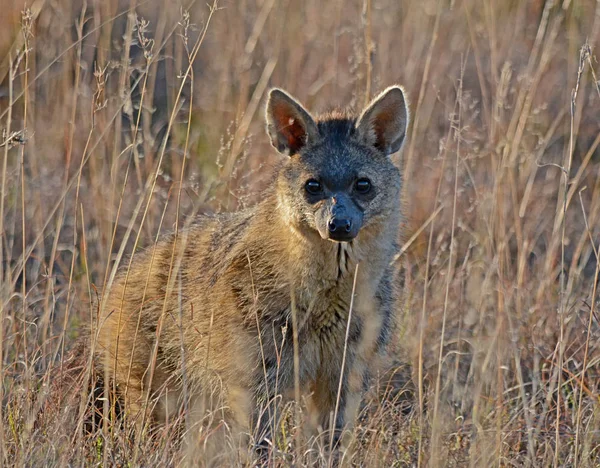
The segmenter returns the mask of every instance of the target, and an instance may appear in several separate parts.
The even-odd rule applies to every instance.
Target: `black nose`
[[[339,218],[332,218],[328,224],[328,228],[330,233],[349,233],[351,230],[352,224],[349,219]]]

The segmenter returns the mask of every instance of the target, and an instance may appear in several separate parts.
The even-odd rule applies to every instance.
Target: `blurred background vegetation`
[[[52,382],[64,372],[66,355],[95,319],[94,303],[122,258],[197,214],[242,208],[257,201],[280,157],[271,149],[263,128],[264,97],[271,86],[284,87],[317,113],[336,107],[361,109],[368,98],[390,84],[402,83],[411,99],[412,122],[405,150],[394,158],[403,169],[405,218],[397,263],[402,272],[401,325],[394,344],[400,366],[410,369],[409,410],[388,399],[377,399],[356,429],[363,443],[356,459],[362,465],[499,466],[597,465],[600,461],[600,311],[597,291],[600,230],[600,70],[597,59],[600,42],[600,0],[367,0],[359,1],[223,0],[214,3],[149,0],[3,0],[0,10],[0,366],[1,391],[0,446],[4,462],[31,465],[121,463],[134,451],[127,438],[101,431],[85,437],[76,422],[79,403],[48,397]],[[148,444],[139,464],[178,463],[176,443],[161,450]],[[72,374],[69,387],[84,389],[86,364],[80,374]]]

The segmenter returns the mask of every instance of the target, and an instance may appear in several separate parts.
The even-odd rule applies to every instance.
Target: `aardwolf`
[[[257,442],[273,436],[275,404],[291,400],[299,392],[307,403],[310,428],[340,431],[351,426],[369,378],[383,357],[394,323],[394,271],[391,264],[397,248],[396,241],[401,220],[401,173],[389,157],[401,148],[406,136],[409,116],[403,88],[394,85],[377,96],[359,115],[335,112],[314,118],[298,101],[280,89],[271,90],[266,108],[267,131],[273,146],[286,157],[276,171],[259,204],[244,211],[202,217],[182,231],[168,235],[143,253],[136,253],[130,269],[119,276],[101,306],[96,361],[115,386],[127,416],[141,421],[147,413],[157,422],[173,419],[185,407],[197,422],[211,414],[213,427],[218,423],[235,437],[254,433]]]

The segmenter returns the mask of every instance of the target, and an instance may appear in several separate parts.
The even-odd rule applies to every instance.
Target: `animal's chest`
[[[367,323],[381,323],[377,318],[379,313],[375,298],[376,282],[372,273],[367,267],[359,268],[356,283],[353,278],[357,270],[348,259],[347,253],[342,252],[332,265],[323,265],[323,270],[317,272],[312,271],[300,276],[297,281],[279,291],[278,300],[267,301],[269,305],[280,304],[272,310],[283,310],[283,314],[278,314],[279,329],[285,329],[285,338],[276,346],[279,359],[279,382],[285,386],[293,383],[294,355],[294,321],[297,326],[297,346],[300,384],[308,384],[324,373],[338,373],[345,347],[352,356],[360,349],[363,338],[362,330]],[[278,341],[270,332],[263,337],[263,343],[271,340]],[[273,328],[267,324],[261,328],[264,330]],[[269,314],[270,320],[275,317]],[[266,302],[264,310],[268,310]]]
[[[352,298],[353,292],[351,284],[333,287],[313,292],[312,300],[301,308],[298,319],[299,323],[299,347],[301,366],[305,368],[307,378],[311,378],[317,368],[330,361],[341,361],[342,354],[345,346],[354,347],[361,338],[361,330],[365,321],[368,317],[377,315],[377,309],[366,305],[373,304],[372,298],[367,289],[358,287],[354,292],[354,301]]]
[[[304,320],[307,331],[317,339],[326,339],[331,335],[346,328],[352,302],[352,290],[347,287],[335,285],[316,292],[306,306]]]

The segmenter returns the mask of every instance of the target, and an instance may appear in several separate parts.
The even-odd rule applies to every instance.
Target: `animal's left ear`
[[[409,113],[404,93],[401,87],[393,86],[386,89],[375,98],[371,102],[361,114],[356,124],[358,136],[367,144],[378,149],[387,155],[394,153],[400,149],[405,139],[409,120]]]
[[[281,153],[293,156],[302,150],[307,144],[315,142],[319,137],[319,133],[317,125],[312,117],[297,100],[282,90],[276,88],[270,91],[266,110],[267,132],[271,140],[272,145]]]

